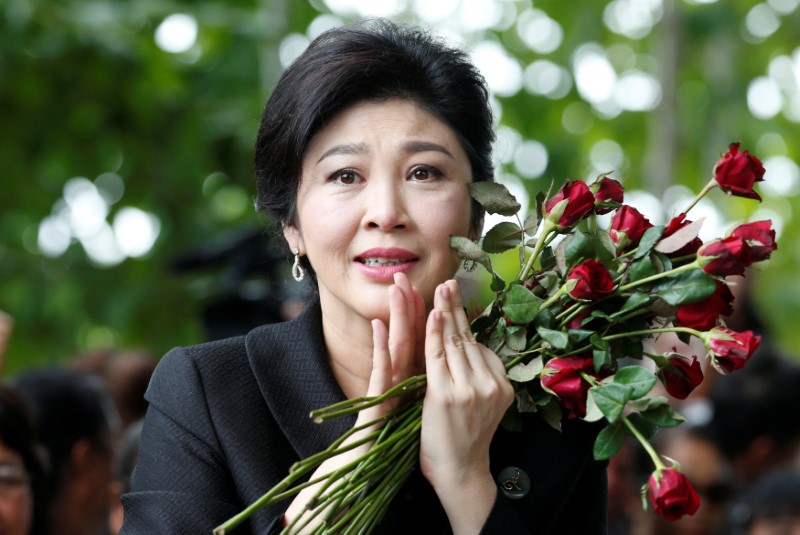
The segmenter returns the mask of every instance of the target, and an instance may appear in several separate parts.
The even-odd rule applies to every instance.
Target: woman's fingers
[[[372,370],[369,382],[367,396],[376,396],[385,392],[391,385],[392,369],[390,353],[388,342],[389,335],[386,327],[381,320],[376,319],[371,322],[373,337],[373,355]]]

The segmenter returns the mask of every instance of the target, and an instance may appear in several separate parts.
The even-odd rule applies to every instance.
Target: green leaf
[[[543,360],[541,356],[537,356],[528,363],[526,364],[520,363],[511,368],[508,372],[508,378],[513,381],[521,383],[531,381],[540,373],[543,368]]]
[[[614,318],[618,317],[649,303],[651,298],[649,295],[641,293],[635,293],[630,295],[619,311],[614,313],[609,317]]]
[[[663,226],[654,226],[647,229],[641,238],[638,246],[637,251],[634,255],[635,260],[643,257],[649,254],[663,234],[665,227]]]
[[[539,307],[543,301],[527,289],[518,284],[512,284],[503,295],[503,304],[502,309],[508,318],[512,323],[522,325],[527,324],[533,321],[539,311]]]
[[[522,232],[518,225],[512,222],[501,222],[496,225],[485,234],[482,244],[482,249],[488,253],[501,253],[521,245]]]
[[[570,329],[568,332],[570,343],[573,346],[581,343],[590,338],[597,333],[593,331],[586,330],[580,329]]]
[[[593,455],[596,460],[608,460],[621,448],[627,435],[627,432],[621,421],[616,423],[609,425],[600,431],[595,441],[593,449]]]
[[[593,367],[595,372],[599,372],[602,367],[605,366],[611,365],[612,361],[612,355],[610,349],[611,347],[609,343],[601,338],[599,334],[593,333],[590,338],[590,342],[593,347]]]
[[[507,333],[506,342],[510,348],[518,352],[522,351],[526,348],[527,344],[526,332],[527,330],[524,325],[512,325],[506,328]]]
[[[615,383],[609,383],[590,388],[589,392],[594,396],[594,400],[598,407],[609,422],[612,423],[618,419],[622,412],[626,402],[631,399],[633,388],[626,385]]]
[[[535,235],[540,223],[540,213],[538,210],[534,209],[527,215],[524,221],[523,225],[523,229],[525,234],[531,236]]]
[[[632,391],[631,395],[629,399],[638,399],[648,394],[656,383],[657,379],[653,373],[646,369],[640,366],[633,365],[620,368],[614,375],[614,382],[631,387]]]
[[[586,409],[586,413],[582,420],[589,422],[595,422],[605,418],[602,412],[598,407],[591,392],[587,393]]]
[[[709,297],[716,291],[717,287],[716,281],[699,269],[693,269],[693,270],[682,272],[657,282],[653,288],[658,296],[667,303],[674,306],[699,302]]]
[[[631,401],[629,405],[632,411],[642,412],[659,407],[663,405],[668,405],[669,403],[666,397],[662,396],[650,396]]]
[[[470,194],[489,214],[500,214],[506,216],[513,216],[520,210],[521,206],[507,188],[500,183],[489,181],[480,181],[478,182],[472,182],[468,184]]]
[[[553,330],[541,327],[536,329],[541,338],[547,342],[553,347],[557,349],[564,349],[568,347],[569,343],[569,339],[568,334],[558,330]]]
[[[492,272],[491,262],[487,253],[475,242],[465,237],[459,236],[450,236],[450,247],[455,250],[459,258],[477,261],[485,267],[488,271]]]
[[[550,308],[544,310],[540,310],[535,319],[534,324],[537,329],[542,328],[551,329],[555,324],[556,326],[557,321],[553,312]]]
[[[594,258],[595,249],[594,242],[591,236],[583,232],[576,230],[573,234],[569,236],[564,240],[565,244],[565,259],[567,265],[572,266],[578,264],[582,260],[586,258]]]
[[[495,292],[499,292],[505,289],[505,281],[500,277],[496,274],[493,274],[492,279],[490,286],[490,289]]]
[[[542,271],[553,269],[556,265],[556,259],[552,247],[549,246],[544,248],[540,255],[540,263]]]
[[[561,432],[561,426],[562,414],[560,406],[557,400],[551,398],[551,401],[540,408],[541,414],[544,421],[557,431]]]
[[[607,264],[617,258],[617,253],[616,246],[607,230],[597,230],[596,235],[598,242],[596,248],[597,259],[602,262]]]
[[[659,427],[674,427],[684,422],[685,418],[676,412],[667,404],[639,413],[643,419],[648,422]]]
[[[638,281],[659,273],[659,271],[649,255],[641,259],[632,263],[628,274],[628,278],[630,282]]]

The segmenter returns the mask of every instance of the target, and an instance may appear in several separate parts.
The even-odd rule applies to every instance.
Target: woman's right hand
[[[372,320],[373,342],[372,368],[366,392],[366,396],[379,396],[408,377],[423,373],[425,360],[424,349],[425,345],[426,319],[425,305],[417,289],[412,287],[407,277],[402,273],[394,275],[395,284],[388,288],[389,312],[389,328],[379,319]],[[353,461],[368,451],[370,443],[365,444],[324,461],[314,472],[311,479],[326,475]],[[379,418],[397,406],[403,400],[393,397],[380,405],[360,410],[354,427],[362,426]],[[306,506],[320,488],[321,483],[308,487],[299,493],[286,510],[285,519],[289,522],[305,512]],[[343,444],[349,444],[361,439],[378,428],[377,424],[351,435]]]
[[[395,284],[389,287],[389,328],[379,319],[372,320],[373,338],[373,364],[366,396],[378,396],[411,376],[424,373],[425,355],[426,310],[424,302],[418,290],[411,285],[406,275],[398,272],[394,278]],[[382,405],[359,411],[358,423],[366,423],[379,417],[398,405],[401,400],[393,397]]]

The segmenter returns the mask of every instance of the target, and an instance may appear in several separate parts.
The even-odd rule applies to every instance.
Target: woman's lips
[[[373,248],[362,253],[355,258],[356,265],[360,272],[369,278],[376,280],[392,280],[395,273],[402,272],[406,272],[413,268],[419,259],[416,255],[404,249],[396,248]]]

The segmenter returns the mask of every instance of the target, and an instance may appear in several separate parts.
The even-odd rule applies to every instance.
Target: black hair
[[[49,457],[50,473],[49,490],[54,496],[58,492],[63,472],[68,464],[73,446],[80,440],[87,439],[98,452],[111,453],[112,428],[116,422],[113,403],[101,380],[92,375],[61,368],[45,368],[26,372],[15,379],[13,384],[30,405],[36,418],[39,438]]]
[[[42,532],[41,522],[37,519],[41,517],[45,506],[44,498],[46,463],[38,446],[35,421],[33,413],[29,405],[19,392],[8,384],[0,383],[0,441],[6,447],[19,455],[29,478],[33,499],[34,520],[31,529],[32,534]]]
[[[264,109],[255,146],[255,170],[257,182],[256,209],[268,211],[282,225],[295,223],[296,200],[304,154],[314,134],[339,113],[358,102],[403,98],[412,100],[452,129],[469,158],[473,181],[493,180],[494,172],[490,151],[495,137],[488,90],[484,79],[463,51],[450,47],[418,28],[398,25],[382,18],[328,30],[315,39],[301,55],[283,73]],[[473,202],[473,228],[477,233],[483,214],[479,205]]]

